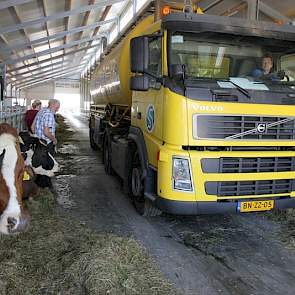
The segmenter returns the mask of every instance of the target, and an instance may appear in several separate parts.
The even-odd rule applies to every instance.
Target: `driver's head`
[[[262,59],[262,67],[264,74],[265,75],[269,74],[271,71],[273,67],[273,59],[271,55],[269,54],[265,54]]]

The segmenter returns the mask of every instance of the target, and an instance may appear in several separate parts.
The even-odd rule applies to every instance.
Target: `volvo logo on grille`
[[[257,132],[260,133],[266,133],[267,129],[267,124],[265,123],[258,123],[256,127]]]

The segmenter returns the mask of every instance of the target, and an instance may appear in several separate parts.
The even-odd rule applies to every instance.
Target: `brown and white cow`
[[[11,234],[21,232],[25,230],[28,224],[29,217],[24,211],[22,204],[22,185],[24,169],[24,161],[19,148],[17,130],[4,122],[0,126],[0,200],[0,233]]]

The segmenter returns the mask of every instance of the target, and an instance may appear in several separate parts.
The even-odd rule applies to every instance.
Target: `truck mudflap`
[[[211,214],[217,214],[236,213],[240,213],[237,208],[238,208],[238,202],[201,202],[177,201],[165,199],[157,196],[154,200],[154,205],[164,212],[177,215],[188,215]],[[295,198],[286,198],[282,199],[274,199],[274,206],[273,210],[278,209],[295,208]]]

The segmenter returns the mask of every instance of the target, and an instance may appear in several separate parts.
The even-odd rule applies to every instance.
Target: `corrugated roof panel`
[[[64,31],[64,19],[62,18],[60,19],[54,20],[47,22],[48,28],[50,29],[54,29],[59,32],[62,31]]]
[[[122,10],[128,3],[128,1],[124,1],[122,2],[118,2],[120,3],[113,4],[109,12],[106,17],[106,20],[108,20],[118,16],[121,14]],[[110,23],[102,26],[99,31],[100,33],[109,32],[112,27],[114,26],[114,23]]]
[[[34,39],[39,38],[45,36],[47,36],[47,33],[44,26],[40,25],[37,25],[39,26],[30,27],[26,29],[27,34],[29,35],[30,39]]]
[[[48,31],[50,35],[54,35],[56,34],[64,31],[64,27],[60,26],[56,27],[48,27]]]
[[[60,50],[59,51],[52,53],[53,58],[54,57],[62,54],[63,52],[64,51]]]
[[[88,5],[88,0],[72,0],[72,8],[76,8],[80,6]]]
[[[3,9],[5,10],[0,10],[0,24],[1,28],[4,28],[15,24],[15,20],[11,14],[10,14],[8,9]]]
[[[54,1],[50,0],[43,0],[45,3],[48,16],[49,15],[51,15],[61,11],[64,11],[65,7],[65,1],[63,0]]]
[[[17,32],[14,32],[3,34],[4,38],[8,41],[10,45],[16,44],[24,42],[28,41],[27,40],[24,36],[20,31],[15,31]]]
[[[59,59],[55,59],[54,61],[55,63],[58,62],[62,61],[64,59],[60,58]]]
[[[49,48],[48,44],[43,44],[45,45],[38,46],[34,46],[35,53],[36,52],[40,52],[46,50],[50,49]]]
[[[16,6],[16,9],[18,14],[22,21],[23,22],[34,20],[39,18],[43,17],[43,11],[41,7],[42,6],[39,6],[37,1],[33,1],[29,2],[20,6]]]
[[[25,73],[21,75],[24,77],[29,77],[33,75],[30,73]]]
[[[53,48],[57,47],[61,45],[63,45],[63,40],[61,39],[57,39],[55,40],[50,42],[51,48]]]
[[[36,66],[38,65],[34,66],[27,66],[29,67],[27,68],[26,71],[27,71],[28,68],[30,69],[30,70],[34,70],[40,67]]]
[[[38,59],[40,61],[47,59],[49,59],[51,57],[50,54],[46,54],[46,55],[39,56]]]
[[[46,66],[52,63],[53,62],[50,61],[42,63],[42,66]]]

